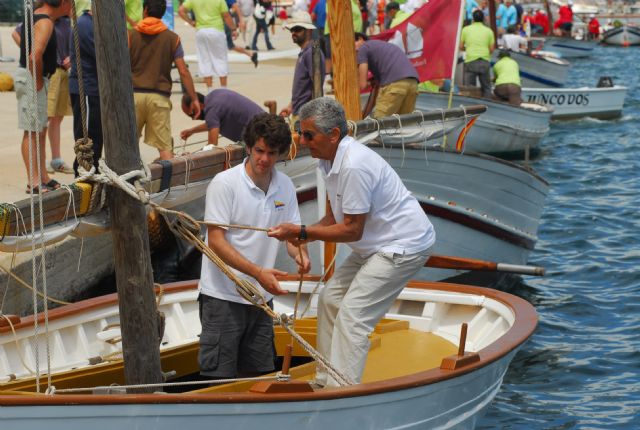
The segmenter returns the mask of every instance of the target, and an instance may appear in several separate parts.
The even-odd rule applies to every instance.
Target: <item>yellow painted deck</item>
[[[371,346],[363,377],[362,383],[379,381],[412,374],[440,367],[443,358],[457,353],[457,346],[446,340],[433,334],[410,329],[407,321],[383,320],[376,328],[375,332],[370,336]],[[199,390],[197,392],[219,393],[224,392],[247,392],[255,383],[250,381],[227,384]],[[315,320],[310,319],[296,322],[296,331],[301,334],[315,347]],[[315,362],[302,365],[291,368],[290,373],[293,379],[302,380],[312,380],[315,372]],[[290,336],[280,328],[276,328],[276,345],[279,356],[283,353],[284,347],[290,340]],[[297,344],[294,348],[294,355],[306,355]]]

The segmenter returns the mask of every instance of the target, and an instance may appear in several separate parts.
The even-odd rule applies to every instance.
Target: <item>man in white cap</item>
[[[283,27],[291,32],[293,42],[300,46],[301,50],[295,68],[292,91],[291,103],[280,112],[280,116],[287,116],[292,115],[291,124],[295,124],[299,108],[313,98],[313,83],[312,40],[313,31],[316,27],[312,23],[311,17],[308,12],[299,11],[293,14],[293,15]],[[321,79],[320,88],[323,85],[325,72],[325,59],[321,52]]]

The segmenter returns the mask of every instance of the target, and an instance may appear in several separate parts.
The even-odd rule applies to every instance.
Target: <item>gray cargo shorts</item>
[[[201,375],[217,378],[233,378],[241,376],[253,376],[274,371],[275,355],[273,319],[262,310],[254,306],[223,300],[200,294],[198,299],[202,329],[200,340],[199,362]]]

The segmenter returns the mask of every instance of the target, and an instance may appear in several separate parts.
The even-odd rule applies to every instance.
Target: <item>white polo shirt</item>
[[[290,178],[284,174],[273,169],[271,182],[266,194],[256,186],[246,172],[245,164],[249,159],[245,159],[243,163],[216,175],[207,188],[204,220],[222,224],[233,224],[267,228],[286,222],[300,224],[300,219],[295,188]],[[284,243],[267,236],[266,232],[231,228],[225,234],[226,240],[248,260],[260,266],[273,269],[279,246]],[[203,294],[220,299],[241,303],[249,303],[237,293],[234,282],[221,272],[216,265],[207,258],[203,256],[199,290]],[[255,279],[232,268],[237,276],[248,280],[261,289],[266,299],[270,300],[273,296],[262,289]]]
[[[367,213],[363,235],[359,241],[347,244],[360,256],[367,257],[379,251],[403,254],[412,254],[427,249],[435,242],[435,232],[432,225],[416,199],[409,192],[396,172],[383,158],[366,146],[347,136],[340,143],[333,163],[327,160],[320,160],[319,167],[324,176],[333,214],[338,223],[344,222],[344,214],[354,215]]]

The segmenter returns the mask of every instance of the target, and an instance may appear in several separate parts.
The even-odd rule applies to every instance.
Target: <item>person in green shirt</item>
[[[143,18],[143,0],[124,0],[125,8],[125,13],[127,24],[127,28],[130,29],[135,28],[136,24]]]
[[[224,26],[225,22],[232,32],[236,31],[236,25],[230,14],[225,0],[186,0],[179,8],[178,13],[181,18],[190,25],[196,28],[196,48],[200,75],[204,80],[208,93],[213,89],[213,77],[219,77],[221,87],[227,87],[228,63],[228,49]],[[188,11],[193,11],[195,15],[195,21],[189,17]]]
[[[400,9],[400,3],[393,1],[387,4],[385,8],[385,13],[389,16],[390,20],[389,28],[392,28],[401,23],[407,19],[412,15]]]
[[[460,49],[466,52],[464,67],[463,84],[470,86],[476,86],[476,78],[479,79],[483,97],[491,98],[490,64],[491,54],[495,48],[495,40],[494,35],[490,28],[483,23],[484,17],[484,13],[480,10],[473,11],[473,23],[463,28],[461,34]]]
[[[508,50],[501,50],[498,56],[498,60],[493,67],[495,84],[494,95],[499,101],[506,101],[510,104],[518,106],[522,103],[521,94],[521,82],[519,72],[519,67],[517,62],[511,58]]]

